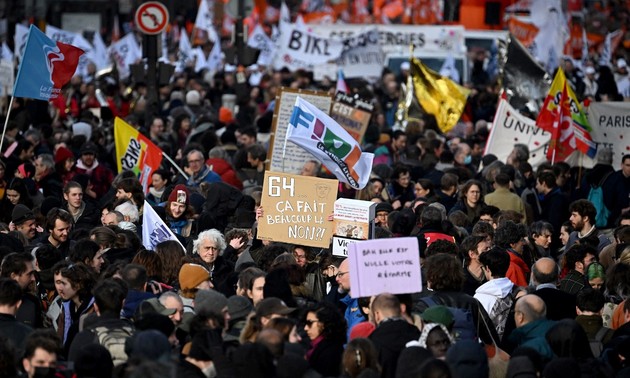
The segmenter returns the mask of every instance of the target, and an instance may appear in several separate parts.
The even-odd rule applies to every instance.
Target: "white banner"
[[[28,36],[29,29],[28,27],[18,23],[16,27],[14,38],[14,54],[20,62],[25,49]]]
[[[172,240],[176,241],[181,245],[178,239],[173,232],[164,222],[155,211],[148,202],[144,201],[143,214],[142,241],[144,247],[148,250],[154,251],[157,244],[165,241]],[[184,246],[181,247],[185,250]]]
[[[362,25],[352,24],[314,25],[308,24],[309,28],[319,35],[328,38],[343,39],[351,37],[376,27],[379,37],[379,43],[385,53],[409,54],[409,46],[413,45],[415,50],[430,53],[438,53],[450,52],[458,57],[466,51],[463,26],[428,26],[406,25]]]
[[[379,35],[378,30],[374,29],[343,40],[344,50],[341,56],[336,62],[338,67],[342,69],[346,78],[367,77],[380,77],[382,70],[385,65],[385,56],[379,40]]]
[[[106,68],[110,65],[109,58],[107,52],[107,48],[99,32],[94,32],[94,35],[92,41],[94,48],[90,57],[89,57],[96,66],[97,70],[101,70]]]
[[[252,33],[248,38],[247,44],[250,47],[260,50],[260,53],[257,62],[258,65],[268,66],[272,63],[277,51],[276,43],[265,33],[261,25],[258,24]]]
[[[129,65],[135,63],[142,58],[142,51],[135,38],[134,33],[129,33],[121,39],[109,47],[109,53],[117,68],[120,77],[123,81],[128,78],[130,74],[130,70]]]
[[[188,65],[190,63],[194,61],[195,53],[192,47],[189,39],[185,29],[182,29],[180,36],[179,43],[178,53],[177,57],[176,72],[183,72]]]
[[[214,11],[214,1],[210,0],[201,0],[195,22],[195,28],[199,29],[204,30],[208,33],[209,40],[214,41],[218,41],[219,39],[213,25]],[[194,39],[194,36],[190,37]]]
[[[274,65],[277,69],[285,66],[294,71],[300,69],[304,69],[312,72],[315,66],[339,58],[343,50],[343,43],[339,40],[334,40],[329,38],[325,38],[311,32],[305,30],[299,26],[295,24],[282,28],[279,43],[279,52],[276,56]]]
[[[221,49],[220,42],[214,42],[213,47],[208,56],[206,57],[201,47],[197,47],[194,52],[196,58],[195,65],[195,72],[199,72],[205,69],[212,71],[215,71],[221,68],[222,60],[222,54]]]
[[[611,147],[613,150],[613,168],[618,169],[621,163],[622,156],[630,153],[630,103],[626,102],[600,102],[598,103],[591,103],[590,107],[584,109],[588,116],[589,123],[592,129],[591,136],[593,140],[598,146]],[[585,155],[584,159],[589,159]]]
[[[501,161],[506,162],[507,158],[513,149],[514,144],[524,144],[528,146],[530,151],[530,158],[528,161],[534,168],[538,167],[541,163],[546,162],[546,149],[551,137],[551,134],[537,127],[535,121],[522,115],[505,100],[501,99],[495,115],[493,126],[490,133],[484,154],[494,154]]]
[[[11,95],[13,90],[14,82],[14,66],[12,60],[0,60],[0,96],[4,96]]]

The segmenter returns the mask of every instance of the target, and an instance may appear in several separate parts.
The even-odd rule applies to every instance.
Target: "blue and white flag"
[[[341,181],[348,184],[357,190],[365,187],[370,177],[374,155],[370,153],[362,153],[358,142],[341,126],[333,119],[310,103],[298,96],[289,123],[286,136],[287,139],[305,149],[320,161]]]
[[[143,215],[142,238],[143,246],[148,250],[155,250],[155,248],[159,243],[171,240],[176,241],[181,244],[173,232],[159,216],[147,201],[144,202]],[[182,248],[186,249],[182,245]]]

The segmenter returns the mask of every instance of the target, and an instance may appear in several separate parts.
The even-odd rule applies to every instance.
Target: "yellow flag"
[[[466,104],[466,99],[471,91],[442,76],[425,66],[420,60],[412,57],[410,73],[413,79],[414,90],[419,103],[426,112],[435,116],[437,124],[441,131],[446,133],[453,128],[460,118]]]

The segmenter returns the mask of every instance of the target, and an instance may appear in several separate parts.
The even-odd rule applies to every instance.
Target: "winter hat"
[[[220,353],[222,346],[221,334],[214,330],[207,330],[196,333],[192,340],[190,348],[188,353],[188,357],[203,361],[211,361],[213,358],[215,348]]]
[[[125,351],[130,358],[139,358],[151,360],[156,360],[169,355],[171,351],[171,346],[166,336],[158,330],[146,330],[145,331],[141,331],[128,338],[125,344]]]
[[[228,312],[232,320],[242,319],[246,319],[247,317],[254,309],[252,303],[246,298],[242,296],[238,295],[232,295],[228,300],[227,304],[228,308]]]
[[[390,213],[394,210],[393,209],[392,205],[386,202],[381,202],[376,205],[375,213],[377,214],[382,211],[387,211],[385,212]]]
[[[433,358],[433,354],[425,348],[418,346],[413,346],[404,348],[401,352],[398,359],[396,371],[396,378],[399,378],[411,376],[418,376],[420,369],[425,362]]]
[[[72,125],[72,131],[73,135],[84,135],[86,138],[86,140],[90,140],[92,135],[92,126],[89,124],[85,122],[77,122]]]
[[[350,340],[357,338],[367,338],[375,330],[375,326],[372,322],[366,321],[357,324],[351,328],[350,333]]]
[[[195,288],[201,283],[210,279],[210,274],[207,269],[200,265],[191,263],[187,263],[182,265],[179,272],[179,278],[180,288],[183,290],[190,290]]]
[[[221,293],[212,289],[205,290],[200,290],[195,294],[194,305],[195,314],[208,317],[209,316],[223,317],[223,311],[228,305],[228,299]]]
[[[617,68],[620,69],[625,68],[627,67],[627,63],[625,59],[621,58],[617,60]]]
[[[17,171],[25,178],[30,178],[34,175],[35,171],[35,169],[33,165],[29,163],[23,163],[18,166]]]
[[[452,313],[447,307],[440,305],[432,306],[426,309],[420,316],[422,320],[428,323],[438,323],[444,325],[447,329],[451,328],[454,322],[454,318]]]
[[[60,163],[70,158],[74,159],[74,155],[71,150],[65,147],[61,146],[62,147],[59,147],[55,153],[54,160],[56,164]]]
[[[264,299],[257,304],[256,309],[256,313],[257,317],[267,317],[273,315],[271,314],[287,315],[293,312],[295,308],[288,307],[281,299],[274,297],[270,297]]]
[[[463,377],[488,377],[489,373],[488,357],[484,349],[478,342],[471,340],[460,340],[449,348],[446,355],[446,360],[453,370],[454,376]]]
[[[113,368],[112,356],[111,355],[107,348],[97,343],[91,343],[80,348],[74,361],[74,368],[77,378],[89,377],[92,378],[108,378],[112,376]]]
[[[232,111],[225,107],[221,107],[219,110],[219,121],[224,124],[228,124],[233,123],[234,119]]]
[[[536,378],[537,374],[533,364],[530,359],[526,356],[516,356],[510,358],[508,365],[506,377],[511,378]]]
[[[188,105],[199,106],[201,97],[199,92],[196,90],[190,90],[186,95],[186,104]]]
[[[92,154],[96,155],[98,150],[96,145],[95,144],[90,142],[85,144],[81,147],[80,152],[81,155],[88,154]]]
[[[171,192],[168,198],[168,202],[176,202],[188,206],[190,201],[190,194],[186,186],[182,184],[178,184]]]
[[[168,316],[162,314],[158,312],[147,312],[140,317],[135,319],[134,323],[136,330],[140,331],[149,330],[156,330],[160,332],[166,336],[166,337],[170,337],[174,330],[175,330],[175,326]]]
[[[14,225],[20,225],[25,222],[29,220],[34,220],[35,218],[34,213],[26,206],[22,204],[17,204],[14,208],[12,214],[12,221]]]

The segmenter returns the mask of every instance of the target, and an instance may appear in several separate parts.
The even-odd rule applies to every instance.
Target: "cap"
[[[212,315],[222,317],[223,315],[223,311],[228,305],[228,300],[223,294],[211,289],[206,290],[200,290],[195,294],[194,305],[195,314],[208,317]]]
[[[427,308],[420,316],[423,320],[429,323],[438,323],[444,325],[448,329],[452,326],[454,322],[454,318],[452,313],[447,307],[440,305]]]
[[[409,70],[410,68],[410,63],[407,61],[401,63],[400,68],[402,70]]]
[[[234,119],[232,111],[225,107],[221,107],[219,111],[219,121],[224,124],[228,124],[232,123]]]
[[[596,71],[594,67],[590,66],[589,66],[585,68],[585,73],[588,74],[595,74]]]
[[[620,69],[625,68],[627,67],[627,63],[625,59],[621,58],[617,60],[617,68]]]
[[[189,205],[189,201],[190,195],[188,190],[185,185],[181,184],[177,184],[170,194],[168,198],[169,203],[170,202],[175,202],[186,205],[187,206]]]
[[[16,204],[12,212],[12,221],[14,225],[19,225],[29,220],[34,220],[35,218],[34,213],[26,206],[22,204]]]
[[[141,302],[137,309],[135,314],[138,319],[143,319],[148,313],[154,314],[156,313],[161,315],[168,316],[172,315],[178,310],[174,309],[169,309],[167,308],[159,302],[158,298],[151,298]]]
[[[200,93],[196,90],[190,90],[186,95],[186,104],[189,105],[193,105],[197,106],[201,104],[200,103],[201,98]]]
[[[96,145],[95,144],[90,142],[85,144],[81,147],[80,152],[81,155],[88,154],[96,154],[98,150]]]
[[[228,308],[228,312],[232,320],[239,319],[244,319],[254,310],[252,303],[246,298],[240,295],[232,295],[228,300],[227,304]]]
[[[207,269],[202,266],[198,264],[187,263],[182,265],[179,272],[179,278],[180,288],[183,290],[190,290],[195,288],[201,283],[210,279],[210,274]]]
[[[368,337],[375,329],[375,325],[371,322],[361,322],[352,327],[350,331],[350,340],[352,340],[356,338],[368,338]]]
[[[56,164],[57,164],[66,160],[70,158],[74,158],[74,153],[73,155],[72,151],[65,147],[61,146],[62,147],[59,147],[55,153],[54,160]]]
[[[288,307],[281,299],[274,297],[269,297],[271,298],[266,298],[259,302],[256,307],[256,315],[259,317],[267,317],[273,314],[287,315],[293,312],[295,308]]]

